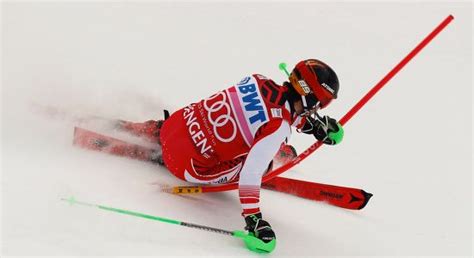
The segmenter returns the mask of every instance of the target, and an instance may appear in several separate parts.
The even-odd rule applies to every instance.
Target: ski
[[[79,147],[83,148],[102,152],[118,156],[126,157],[143,161],[147,161],[155,163],[159,163],[161,158],[161,151],[157,149],[154,149],[130,143],[111,137],[107,136],[88,130],[78,127],[74,128],[73,144]]]
[[[347,209],[363,209],[372,195],[360,189],[323,184],[281,177],[277,177],[262,184],[262,188],[284,193],[314,201],[325,202],[331,205]],[[74,145],[86,149],[98,151],[110,154],[154,163],[159,163],[161,151],[131,143],[85,129],[78,127],[74,127]],[[172,192],[176,194],[180,194],[201,193],[201,186],[189,186],[187,187],[174,187]],[[118,120],[119,124],[123,124],[123,120]],[[285,155],[291,154],[291,151],[287,151]],[[122,130],[121,126],[116,129]]]
[[[341,186],[329,185],[282,177],[276,177],[266,182],[262,183],[262,188],[269,190],[272,190],[288,194],[315,201],[325,202],[331,205],[347,209],[356,210],[363,209],[367,204],[373,195],[363,190],[359,189]]]

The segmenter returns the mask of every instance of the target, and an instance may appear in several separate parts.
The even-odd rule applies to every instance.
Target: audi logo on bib
[[[220,92],[210,97],[203,102],[203,106],[207,113],[207,118],[209,123],[212,127],[215,137],[222,142],[226,143],[230,142],[234,140],[237,134],[237,125],[235,120],[232,115],[232,110],[229,103],[227,101],[227,96],[224,92]]]

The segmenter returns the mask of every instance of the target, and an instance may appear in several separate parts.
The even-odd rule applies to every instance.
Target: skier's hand
[[[344,131],[341,124],[340,124],[334,119],[328,116],[320,117],[318,114],[315,120],[313,117],[307,117],[307,125],[305,125],[307,130],[305,132],[303,127],[303,132],[308,133],[312,133],[316,139],[321,141],[326,144],[331,145],[339,144],[342,140],[344,135]]]
[[[258,214],[252,214],[245,217],[246,225],[245,229],[249,231],[251,233],[256,237],[260,239],[264,242],[267,243],[271,241],[276,238],[275,234],[270,225],[268,222],[262,219],[262,214],[260,213],[256,213]]]

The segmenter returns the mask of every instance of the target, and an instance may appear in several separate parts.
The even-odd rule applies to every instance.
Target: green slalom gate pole
[[[290,74],[287,69],[287,64],[283,62],[279,64],[279,69],[285,73],[289,78]]]
[[[61,200],[70,203],[71,205],[75,204],[85,206],[102,209],[107,211],[119,213],[133,216],[162,222],[166,223],[178,225],[207,231],[231,236],[242,239],[246,245],[249,250],[260,253],[270,253],[275,249],[276,245],[276,239],[266,243],[256,237],[252,234],[244,231],[231,231],[190,223],[180,221],[156,216],[149,215],[133,211],[115,208],[102,205],[95,204],[79,201],[73,197],[68,198],[61,198]]]

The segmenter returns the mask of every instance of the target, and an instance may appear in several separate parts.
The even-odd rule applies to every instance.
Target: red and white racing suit
[[[300,128],[305,124],[305,119],[297,116],[292,117],[289,104],[286,98],[286,88],[278,85],[261,75],[256,74],[245,78],[236,85],[215,94],[208,98],[192,104],[173,113],[164,123],[160,132],[163,160],[166,166],[175,176],[189,182],[204,184],[224,184],[238,181],[239,187],[239,195],[244,215],[259,212],[259,200],[261,180],[270,163],[282,144],[286,142],[291,134],[290,125]]]

